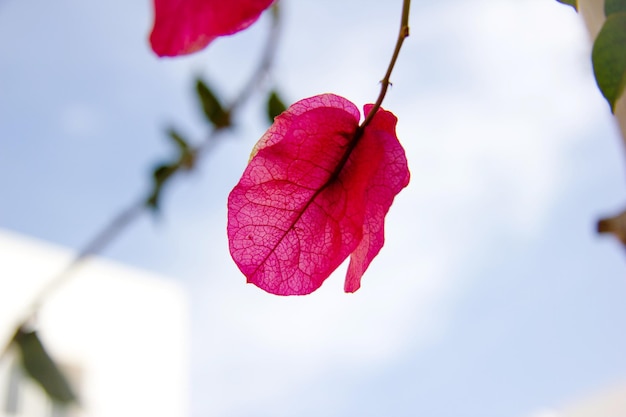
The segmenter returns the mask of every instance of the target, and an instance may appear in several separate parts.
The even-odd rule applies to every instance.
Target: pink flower
[[[273,0],[154,0],[155,17],[154,24],[150,38],[150,42],[155,53],[160,56],[175,56],[193,53],[204,48],[212,41],[218,37],[233,34],[246,28],[256,21],[264,10],[270,6]]]
[[[250,282],[271,293],[281,295],[304,295],[316,290],[333,271],[350,255],[351,257],[344,288],[347,293],[359,289],[362,275],[384,244],[384,219],[395,197],[410,181],[405,153],[395,134],[396,116],[380,108],[360,138],[356,137],[360,116],[356,106],[344,98],[329,93],[298,101],[279,116],[255,146],[249,163],[241,179],[228,196],[228,232],[230,252],[236,264]],[[366,116],[373,106],[368,104],[365,109]]]

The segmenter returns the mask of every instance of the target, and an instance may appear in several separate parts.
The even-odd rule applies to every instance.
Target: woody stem
[[[385,75],[381,82],[381,90],[375,103],[368,115],[359,127],[358,131],[362,132],[371,121],[376,113],[379,109],[385,97],[388,88],[391,83],[390,81],[390,77],[398,57],[405,38],[409,36],[409,20],[410,0],[403,0],[403,4],[400,29],[393,54]],[[357,135],[358,138],[361,135]]]

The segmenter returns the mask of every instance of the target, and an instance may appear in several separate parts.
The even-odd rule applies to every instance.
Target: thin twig
[[[390,78],[405,38],[409,36],[409,22],[410,0],[403,0],[403,4],[400,29],[392,57],[387,69],[386,73],[381,83],[381,90],[377,99],[364,121],[358,126],[341,159],[323,187],[318,190],[318,193],[327,186],[335,181],[343,169],[353,151],[363,136],[365,129],[373,119],[375,115],[380,108],[390,84]]]
[[[371,109],[368,115],[359,127],[357,136],[359,138],[365,128],[371,121],[381,106],[389,86],[391,84],[390,80],[392,72],[398,57],[405,38],[409,36],[409,22],[410,0],[403,0],[403,4],[399,34],[396,43],[392,57],[385,75],[381,83],[381,90],[377,99],[374,105]]]

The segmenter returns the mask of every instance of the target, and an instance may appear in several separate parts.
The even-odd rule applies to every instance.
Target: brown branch
[[[370,112],[363,122],[359,127],[358,131],[361,132],[355,136],[359,138],[365,128],[371,121],[381,106],[389,86],[391,84],[390,80],[392,72],[404,41],[409,35],[409,22],[410,0],[403,0],[403,4],[399,34],[396,43],[392,57],[385,75],[381,82],[381,90],[375,103]]]

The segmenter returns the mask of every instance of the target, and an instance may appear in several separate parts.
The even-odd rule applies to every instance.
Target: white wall
[[[622,417],[626,416],[626,381],[597,392],[591,393],[581,398],[575,399],[569,404],[557,410],[543,410],[530,415],[529,417]]]
[[[77,272],[76,276],[48,299],[37,318],[37,329],[48,350],[59,363],[70,368],[77,381],[82,406],[77,415],[91,417],[160,416],[175,417],[188,415],[188,383],[189,316],[187,297],[181,287],[171,280],[101,259],[91,259]],[[0,229],[0,342],[3,346],[14,331],[27,305],[39,289],[63,267],[72,255],[69,251]],[[10,358],[6,357],[0,363],[0,417],[5,400],[7,366]]]

